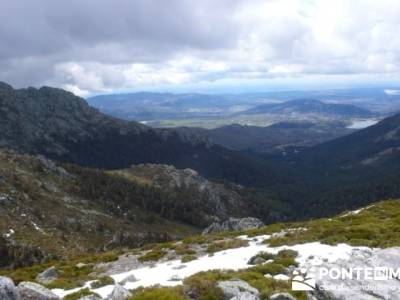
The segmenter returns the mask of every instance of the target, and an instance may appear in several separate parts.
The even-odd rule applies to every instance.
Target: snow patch
[[[9,229],[9,232],[5,234],[2,235],[7,238],[8,238],[12,236],[15,232],[13,229]]]
[[[367,210],[375,206],[376,205],[372,205],[362,208],[360,208],[360,209],[348,212],[340,216],[340,218],[347,217],[347,216],[356,215],[365,210]]]
[[[39,227],[35,222],[31,221],[32,224],[36,230],[41,232],[44,233],[45,233],[44,230]]]
[[[348,260],[354,250],[363,248],[370,249],[366,247],[355,247],[345,244],[339,244],[334,246],[322,244],[319,242],[313,242],[291,246],[271,247],[264,242],[272,237],[269,235],[261,235],[255,237],[239,236],[240,239],[249,240],[248,246],[216,252],[213,256],[205,255],[197,259],[183,264],[180,260],[175,260],[159,263],[152,266],[148,266],[117,274],[110,276],[117,282],[121,282],[128,277],[133,275],[138,280],[135,282],[128,282],[124,284],[124,288],[129,289],[134,289],[140,287],[148,287],[156,285],[167,286],[174,286],[182,284],[183,279],[202,271],[219,270],[237,270],[249,268],[248,262],[250,258],[262,251],[269,252],[276,255],[280,250],[291,249],[298,252],[298,256],[296,260],[299,264],[299,269],[313,266],[317,266],[327,262],[332,263],[340,259]],[[107,298],[113,290],[114,285],[110,285],[92,290],[104,298]],[[53,292],[59,296],[63,297],[80,289],[68,290],[54,289]],[[290,278],[286,275],[280,274],[273,277],[279,280],[287,280]],[[284,231],[289,232],[295,230],[308,230],[305,228],[297,228]],[[90,288],[90,282],[87,282],[84,287]]]

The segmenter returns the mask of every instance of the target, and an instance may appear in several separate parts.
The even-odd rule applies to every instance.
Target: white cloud
[[[356,75],[361,79],[367,76],[377,78],[397,78],[400,71],[400,37],[397,33],[400,26],[400,2],[396,0],[310,0],[196,1],[172,0],[167,4],[161,0],[151,1],[133,1],[123,0],[111,6],[107,0],[89,0],[83,4],[79,0],[63,1],[37,0],[31,8],[21,9],[24,0],[14,0],[8,9],[0,13],[0,38],[5,42],[0,45],[0,79],[18,85],[39,85],[45,83],[63,87],[81,95],[152,86],[189,85],[231,81],[235,82],[279,78],[317,78],[322,75],[327,76]],[[37,76],[28,76],[36,71]],[[31,9],[34,14],[26,13]]]

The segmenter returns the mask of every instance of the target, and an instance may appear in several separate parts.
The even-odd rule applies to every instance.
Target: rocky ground
[[[89,264],[76,261],[35,270],[33,281],[40,282],[43,286],[25,282],[21,274],[27,270],[19,270],[7,274],[19,284],[17,288],[13,289],[9,279],[2,277],[2,293],[20,294],[27,299],[22,292],[24,289],[41,291],[49,296],[39,299],[90,299],[85,297],[91,295],[91,299],[179,299],[218,299],[243,300],[272,299],[278,300],[309,299],[399,299],[400,281],[396,278],[380,281],[382,289],[372,290],[364,287],[375,284],[370,279],[352,280],[344,279],[334,280],[325,277],[311,276],[320,268],[363,268],[390,267],[395,269],[400,267],[400,252],[397,235],[400,226],[396,221],[400,214],[400,205],[398,201],[387,201],[361,209],[343,214],[331,219],[324,219],[307,222],[274,225],[237,232],[216,233],[209,235],[194,236],[180,241],[158,244],[130,250],[107,262],[100,259]],[[73,268],[80,280],[70,281],[68,286],[63,286],[68,264],[73,264]],[[334,285],[343,287],[340,289],[327,291],[321,288]],[[306,291],[293,291],[293,284],[302,287]],[[83,277],[84,268],[89,268]]]

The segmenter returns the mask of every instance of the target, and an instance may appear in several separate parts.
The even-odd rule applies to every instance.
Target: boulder
[[[21,299],[22,300],[59,300],[60,298],[51,291],[48,289],[39,284],[31,282],[22,282],[18,285],[18,289],[20,293]]]
[[[236,296],[230,299],[231,300],[257,300],[261,299],[257,296],[248,292],[242,292],[240,293]]]
[[[218,287],[223,291],[224,297],[225,300],[240,300],[238,299],[245,300],[245,299],[252,300],[258,300],[259,298],[259,291],[253,287],[251,286],[246,282],[242,280],[231,280],[229,281],[223,281],[218,283]]]
[[[230,218],[227,220],[221,223],[214,223],[209,226],[203,230],[203,235],[207,234],[220,232],[227,231],[239,231],[259,228],[265,226],[265,224],[260,220],[256,218],[248,217],[246,218]]]
[[[130,275],[119,282],[120,285],[124,285],[129,282],[135,282],[139,280],[132,274],[133,275]]]
[[[10,278],[6,277],[0,276],[0,299],[5,300],[20,300],[20,295],[18,289],[15,287],[14,283]]]
[[[36,278],[36,280],[41,283],[44,284],[50,283],[59,277],[59,273],[57,269],[53,266],[40,273]]]
[[[112,292],[107,298],[107,300],[124,300],[132,296],[132,294],[126,289],[119,284],[116,284]]]
[[[272,295],[271,294],[270,300],[295,300],[297,299],[293,297],[293,296],[288,293],[276,293]]]

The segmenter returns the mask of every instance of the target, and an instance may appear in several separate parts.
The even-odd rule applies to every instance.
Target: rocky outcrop
[[[60,300],[60,298],[51,291],[48,289],[36,283],[30,282],[22,282],[18,285],[18,289],[19,291],[21,296],[21,300]]]
[[[253,287],[251,286],[246,282],[242,280],[231,280],[229,281],[223,281],[218,283],[218,287],[223,291],[224,296],[224,300],[259,300],[259,291]]]
[[[20,295],[18,290],[15,286],[13,281],[10,278],[6,277],[0,276],[0,299],[3,300],[20,300]]]
[[[247,218],[230,218],[227,220],[221,223],[214,223],[205,229],[204,228],[203,234],[207,234],[226,231],[239,231],[252,229],[259,228],[266,225],[262,222],[262,221],[256,218],[249,217]]]
[[[124,300],[132,296],[132,294],[126,289],[119,284],[116,284],[112,292],[108,297],[107,300]]]
[[[47,269],[38,275],[36,278],[37,281],[43,284],[47,284],[50,283],[59,277],[59,273],[57,269],[54,266]]]
[[[293,296],[288,293],[278,293],[271,295],[269,299],[272,300],[295,300],[297,299],[293,297]]]
[[[101,300],[101,297],[97,295],[93,294],[91,295],[85,296],[80,298],[79,300]]]
[[[147,202],[147,205],[153,207],[166,215],[174,217],[190,223],[196,226],[205,227],[215,222],[219,222],[232,216],[237,217],[244,217],[252,213],[248,201],[243,194],[243,186],[232,184],[224,184],[206,179],[193,169],[178,169],[171,165],[159,164],[141,164],[134,165],[127,169],[116,171],[114,173],[134,181],[141,184],[145,183],[163,191],[171,195],[178,195],[181,199],[169,203],[168,199],[163,198],[160,203],[151,203]]]
[[[129,122],[110,117],[89,106],[85,100],[61,89],[48,87],[20,89],[14,89],[9,85],[0,83],[0,147],[8,148],[31,154],[42,154],[48,158],[66,161],[81,165],[99,168],[114,169],[126,168],[133,164],[144,163],[162,163],[171,164],[182,169],[187,168],[195,169],[207,177],[225,179],[245,183],[263,182],[272,177],[273,170],[253,158],[210,143],[210,141],[198,135],[179,131],[174,129],[155,129],[133,121]]]

